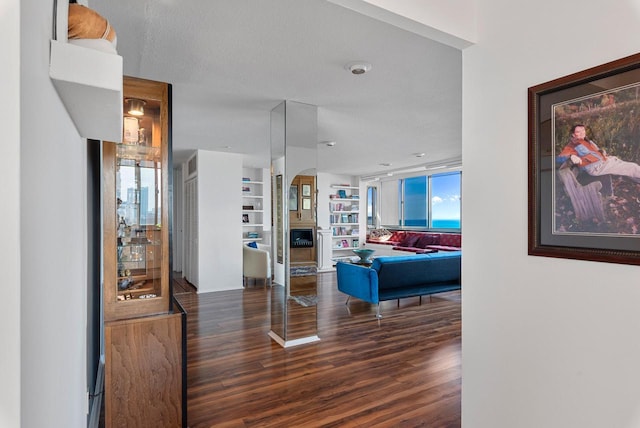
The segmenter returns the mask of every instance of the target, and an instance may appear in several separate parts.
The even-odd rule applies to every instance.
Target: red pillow
[[[404,232],[398,231],[395,232],[394,231],[389,239],[389,241],[395,242],[399,242],[403,240],[405,237],[406,236]]]

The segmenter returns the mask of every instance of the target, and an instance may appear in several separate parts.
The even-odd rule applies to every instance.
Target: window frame
[[[433,227],[433,217],[432,202],[433,194],[432,181],[433,177],[437,177],[455,174],[459,174],[460,188],[460,198],[462,191],[462,169],[452,169],[445,171],[440,171],[436,173],[426,174],[413,174],[395,178],[391,178],[377,182],[376,186],[377,190],[378,208],[376,214],[379,220],[377,226],[381,228],[429,231],[435,231],[458,232],[462,231],[462,207],[460,204],[460,224],[458,228],[437,227]],[[427,207],[426,218],[426,226],[407,226],[405,216],[405,180],[418,177],[426,177],[427,181],[427,188],[426,203]],[[384,193],[382,183],[396,182],[398,186],[398,224],[387,224],[380,211],[380,207],[385,204],[384,200]],[[369,204],[369,194],[367,191],[367,204]],[[386,204],[392,204],[392,201],[387,201]]]

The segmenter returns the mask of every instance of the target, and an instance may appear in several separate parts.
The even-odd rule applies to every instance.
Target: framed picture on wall
[[[532,255],[640,265],[640,54],[631,56],[528,88],[529,133],[528,162],[528,253]]]
[[[298,186],[296,185],[291,185],[289,189],[289,210],[292,211],[298,211]]]

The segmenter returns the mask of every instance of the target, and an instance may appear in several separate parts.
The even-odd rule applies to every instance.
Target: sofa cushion
[[[256,248],[257,249],[258,247],[257,242],[251,242],[247,243],[247,246],[252,248]]]
[[[373,260],[371,268],[377,271],[379,289],[413,287],[419,285],[443,283],[460,283],[461,273],[461,260],[460,253],[446,252],[444,253],[420,254],[396,257],[379,257]]]
[[[443,246],[456,247],[461,248],[461,234],[448,233],[444,233],[440,235],[440,241],[438,244]]]
[[[406,233],[404,237],[400,242],[398,246],[401,247],[414,247],[417,245],[415,245],[419,240],[421,238],[420,234],[413,233],[409,232],[411,233]]]
[[[426,248],[430,245],[435,245],[439,244],[440,236],[439,234],[424,233],[420,236],[418,241],[417,242],[414,246],[418,248],[422,248],[422,249]]]

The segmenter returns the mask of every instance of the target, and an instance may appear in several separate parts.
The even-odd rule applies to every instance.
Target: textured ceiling
[[[90,0],[90,6],[109,19],[118,36],[118,52],[124,57],[124,74],[173,83],[173,134],[174,162],[181,162],[196,149],[243,153],[246,166],[266,167],[269,163],[270,110],[284,100],[318,105],[318,139],[319,171],[358,175],[457,158],[461,156],[461,51],[365,16],[324,0],[104,0]],[[361,59],[374,65],[369,73],[357,77],[344,69],[345,64]],[[320,142],[337,141],[331,148]],[[416,158],[413,153],[426,153],[425,158]],[[379,166],[383,162],[392,163],[389,167]]]

